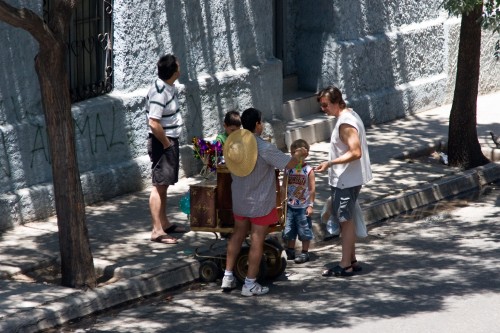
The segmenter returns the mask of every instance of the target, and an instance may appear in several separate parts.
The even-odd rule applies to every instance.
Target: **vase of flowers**
[[[203,164],[200,174],[207,179],[211,174],[215,172],[218,164],[222,163],[223,160],[222,155],[222,146],[221,142],[217,141],[209,141],[198,137],[194,137],[192,141],[193,145],[194,157],[201,160]]]

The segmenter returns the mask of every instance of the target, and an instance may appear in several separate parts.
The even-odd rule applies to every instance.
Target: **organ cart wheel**
[[[211,260],[206,260],[200,263],[199,273],[200,279],[200,280],[204,282],[212,282],[222,275],[222,271],[221,270],[215,262]]]
[[[248,268],[248,258],[250,247],[242,247],[236,261],[233,273],[239,282],[244,283],[247,274]],[[267,260],[263,254],[260,264],[259,268],[259,272],[257,276],[257,281],[263,281],[267,276]]]
[[[272,238],[267,238],[264,243],[264,253],[266,260],[267,272],[266,279],[274,279],[282,275],[286,268],[287,264],[286,258],[282,257],[283,248],[281,244],[276,240]]]

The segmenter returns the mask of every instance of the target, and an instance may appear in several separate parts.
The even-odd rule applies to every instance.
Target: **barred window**
[[[81,0],[73,13],[67,44],[68,53],[67,62],[69,76],[71,100],[75,102],[87,99],[104,94],[109,93],[113,88],[113,42],[112,19],[113,5],[111,0]],[[44,20],[48,21],[53,0],[44,0]]]

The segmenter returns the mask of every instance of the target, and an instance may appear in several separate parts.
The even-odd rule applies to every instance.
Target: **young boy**
[[[293,260],[297,263],[303,263],[309,261],[309,253],[308,253],[310,242],[313,238],[311,217],[313,210],[313,205],[315,197],[315,175],[312,167],[307,164],[303,161],[295,168],[287,170],[288,177],[287,204],[287,212],[285,228],[283,232],[283,237],[287,244],[286,254],[288,260]],[[308,155],[309,149],[309,145],[305,140],[299,139],[292,143],[290,148],[292,156],[297,148],[305,148],[307,152],[304,157],[304,160]],[[302,250],[300,255],[295,256],[295,244],[297,236],[302,243]]]
[[[225,116],[223,125],[224,129],[224,133],[219,133],[216,138],[216,141],[219,141],[223,146],[229,134],[230,134],[236,130],[237,130],[241,128],[241,120],[239,112],[232,110],[227,112]]]

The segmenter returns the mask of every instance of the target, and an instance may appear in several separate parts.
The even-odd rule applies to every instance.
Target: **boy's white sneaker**
[[[242,296],[252,296],[257,295],[255,296],[267,294],[269,292],[269,288],[264,286],[262,286],[258,283],[256,282],[253,287],[250,287],[250,288],[245,285],[243,285],[241,293]]]
[[[222,280],[222,282],[221,289],[224,291],[229,291],[235,288],[236,288],[236,279],[233,277],[225,275]]]

